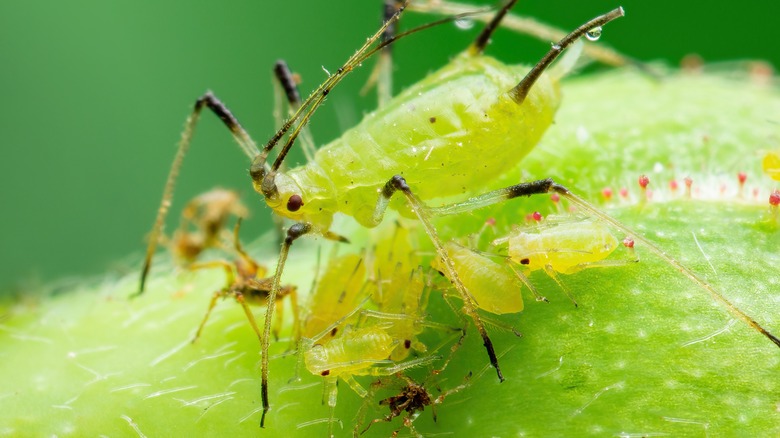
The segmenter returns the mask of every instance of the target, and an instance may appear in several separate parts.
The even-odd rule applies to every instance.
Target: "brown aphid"
[[[234,191],[220,188],[216,188],[197,196],[188,202],[182,211],[180,224],[170,241],[170,246],[175,258],[185,264],[194,262],[201,253],[210,248],[220,248],[224,246],[222,242],[222,233],[231,216],[244,217],[248,216],[248,210],[241,202],[238,193]]]
[[[383,417],[372,420],[360,433],[363,434],[375,423],[382,422],[391,422],[394,418],[402,416],[406,411],[406,414],[403,419],[403,427],[407,427],[412,435],[417,436],[422,436],[414,427],[413,423],[420,414],[427,406],[431,407],[434,423],[437,419],[435,406],[442,403],[447,396],[465,389],[469,384],[471,373],[466,378],[466,382],[454,388],[443,392],[437,396],[430,393],[425,386],[417,383],[406,375],[398,374],[397,377],[403,380],[405,384],[398,395],[392,396],[379,401],[379,406],[388,406],[390,413]],[[393,432],[393,436],[397,436],[400,431],[400,428]]]
[[[192,270],[222,268],[225,272],[226,282],[224,287],[214,292],[208,309],[192,341],[194,343],[200,336],[217,302],[221,298],[233,297],[242,307],[252,328],[262,343],[262,334],[248,303],[260,306],[266,305],[268,298],[273,286],[273,277],[266,277],[267,269],[256,261],[244,251],[239,238],[241,219],[239,218],[234,229],[233,238],[234,247],[237,257],[232,263],[222,260],[194,263],[188,268]],[[288,295],[291,304],[294,321],[293,327],[297,330],[299,326],[299,316],[297,298],[297,286],[286,285],[281,287],[276,296],[276,303],[280,309],[275,320],[272,333],[277,340],[283,323],[283,301]]]

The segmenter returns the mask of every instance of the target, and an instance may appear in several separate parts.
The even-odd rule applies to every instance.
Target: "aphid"
[[[517,275],[513,273],[506,263],[498,262],[479,252],[463,246],[453,241],[445,243],[445,248],[456,269],[459,277],[470,293],[475,306],[490,313],[498,315],[521,312],[524,306],[521,291],[523,284],[522,279]],[[437,257],[432,262],[432,267],[446,276],[441,258]]]
[[[174,233],[169,243],[172,252],[175,258],[185,263],[193,263],[203,251],[210,248],[219,248],[224,246],[222,236],[228,219],[232,216],[240,218],[248,216],[248,210],[241,202],[237,192],[220,188],[216,188],[197,196],[187,203],[182,212],[180,226]]]
[[[404,383],[399,393],[379,401],[379,406],[386,406],[391,411],[383,417],[374,419],[364,428],[360,430],[361,422],[356,423],[354,436],[365,434],[373,424],[383,422],[392,422],[394,418],[401,416],[405,413],[401,426],[408,428],[411,434],[417,437],[423,436],[414,426],[414,422],[427,407],[431,407],[434,423],[437,419],[436,406],[444,402],[445,398],[466,388],[470,385],[471,375],[467,376],[466,382],[442,392],[437,395],[431,393],[424,384],[420,384],[402,373],[396,376]],[[393,436],[397,436],[400,430],[393,431]],[[384,382],[380,381],[375,386],[382,386]]]
[[[217,302],[221,298],[233,297],[242,307],[252,328],[262,342],[262,336],[249,304],[263,306],[267,304],[268,297],[272,287],[272,277],[266,277],[267,269],[258,263],[245,252],[240,242],[239,235],[241,222],[239,218],[234,229],[234,247],[237,257],[233,263],[223,260],[218,260],[194,263],[188,267],[192,270],[221,268],[225,271],[226,282],[224,287],[214,293],[206,313],[192,341],[194,343],[200,336]],[[278,337],[283,321],[282,303],[285,298],[289,298],[294,320],[294,327],[298,327],[299,323],[298,319],[297,286],[282,286],[276,296],[276,300],[280,306],[273,331],[275,337]]]
[[[509,261],[524,271],[518,274],[533,291],[531,284],[527,279],[529,273],[538,270],[542,270],[555,281],[576,305],[576,301],[557,274],[569,275],[588,268],[618,266],[639,261],[633,250],[633,241],[629,239],[624,241],[624,245],[634,257],[630,259],[606,259],[621,245],[604,223],[594,220],[573,220],[569,218],[549,217],[545,223],[532,229],[517,228],[507,236],[494,240],[494,245],[501,245],[506,243]]]

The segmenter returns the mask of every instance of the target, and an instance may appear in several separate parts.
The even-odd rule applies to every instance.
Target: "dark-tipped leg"
[[[152,259],[156,249],[173,196],[176,181],[185,156],[188,151],[194,131],[203,108],[207,107],[224,122],[245,154],[252,158],[259,153],[255,143],[224,104],[217,99],[211,92],[207,93],[196,101],[193,111],[187,120],[179,142],[178,148],[168,175],[160,205],[150,236],[140,280],[139,291],[131,297],[140,296],[144,291],[146,279],[149,273]]]
[[[287,235],[281,247],[280,255],[273,281],[273,285],[271,291],[268,296],[267,310],[265,316],[263,335],[261,339],[262,343],[261,378],[261,394],[263,409],[260,426],[264,427],[266,415],[270,408],[268,396],[268,375],[269,359],[268,355],[269,351],[270,333],[276,298],[280,288],[280,281],[291,245],[295,240],[311,231],[311,225],[306,223],[295,223],[287,230]]]
[[[424,205],[412,192],[405,179],[401,175],[396,175],[387,182],[380,196],[377,207],[377,212],[382,205],[386,206],[393,194],[397,191],[402,192],[412,209],[419,219],[434,245],[450,279],[463,300],[463,310],[473,321],[482,338],[484,347],[486,348],[491,365],[495,368],[500,381],[504,380],[492,342],[489,337],[486,329],[473,304],[473,299],[460,279],[453,263],[443,244],[430,220],[430,214]]]

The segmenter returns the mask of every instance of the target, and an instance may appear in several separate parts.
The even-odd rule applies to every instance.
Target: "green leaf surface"
[[[528,293],[524,312],[500,319],[523,333],[521,339],[498,329],[490,329],[506,379],[502,384],[486,366],[486,354],[472,327],[444,374],[432,378],[425,369],[413,373],[434,395],[463,384],[468,373],[475,373],[465,388],[449,395],[436,407],[437,423],[427,408],[413,424],[420,433],[462,436],[768,436],[780,434],[780,349],[728,313],[702,289],[637,244],[640,264],[586,270],[561,278],[580,304],[576,309],[556,283],[540,272],[530,278],[551,302],[535,302]],[[271,410],[266,430],[260,430],[259,344],[238,305],[221,302],[199,342],[189,342],[207,307],[210,294],[224,282],[220,272],[181,273],[159,262],[147,293],[137,300],[126,299],[136,286],[137,274],[94,280],[5,304],[0,323],[0,436],[190,436],[194,435],[325,436],[328,410],[322,403],[321,379],[302,370],[301,382],[287,383],[295,374],[297,357],[284,354],[290,346],[284,340],[271,344]],[[590,200],[654,242],[700,276],[768,330],[780,334],[779,264],[777,222],[766,201],[773,186],[759,169],[763,151],[776,147],[780,101],[776,88],[753,83],[746,76],[672,75],[658,81],[623,70],[574,80],[564,85],[564,101],[553,127],[516,173],[492,184],[497,187],[528,179],[551,177]],[[522,200],[441,223],[452,235],[474,233],[488,217],[495,217],[500,227],[523,222],[527,212],[554,210],[549,198]],[[336,416],[343,422],[343,435],[351,434],[353,425],[386,415],[376,400],[399,392],[390,384],[366,403],[341,384]],[[317,244],[309,242],[295,246],[284,278],[306,290],[314,275]],[[457,321],[440,299],[432,297],[429,311],[433,320]],[[399,418],[390,423],[374,424],[366,435],[386,436],[396,429],[408,435]],[[268,237],[253,246],[271,264],[275,246]],[[635,182],[641,173],[650,176],[652,197],[647,201]],[[685,197],[684,177],[693,179],[692,197]],[[740,191],[736,173],[747,172],[747,185]],[[601,190],[610,187],[613,197],[606,201]],[[362,406],[365,418],[355,418]]]

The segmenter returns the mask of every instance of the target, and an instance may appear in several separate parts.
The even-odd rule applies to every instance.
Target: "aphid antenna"
[[[288,116],[292,116],[298,109],[302,103],[302,100],[295,76],[286,61],[280,59],[275,62],[273,70],[274,76],[276,80],[274,83],[275,93],[275,108],[274,112],[275,126],[280,126],[284,123],[284,119],[282,115],[282,93],[287,102],[289,110]],[[316,150],[316,145],[310,130],[305,126],[302,131],[300,137],[305,158],[309,161],[313,160]]]
[[[509,91],[510,96],[519,104],[522,104],[532,87],[541,75],[562,52],[580,38],[589,32],[625,15],[624,11],[621,6],[607,13],[593,19],[580,26],[551,47],[550,51],[539,61],[513,89]]]

